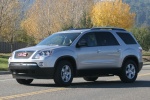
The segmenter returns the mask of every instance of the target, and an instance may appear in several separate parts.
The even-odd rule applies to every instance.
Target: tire
[[[16,81],[20,84],[28,85],[34,80],[32,79],[16,79]]]
[[[59,62],[58,63],[56,66],[56,70],[54,76],[54,81],[57,86],[67,86],[71,85],[71,83],[73,79],[73,69],[72,65],[69,61],[63,60]]]
[[[97,77],[83,77],[84,80],[89,81],[95,81],[99,78]]]
[[[125,62],[122,67],[121,71],[120,76],[119,76],[122,82],[127,83],[131,83],[135,81],[137,77],[138,72],[137,69],[137,65],[134,61],[130,60],[129,60]]]

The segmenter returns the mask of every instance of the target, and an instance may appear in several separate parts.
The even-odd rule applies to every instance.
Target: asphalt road
[[[145,65],[142,70],[139,74],[136,82],[132,83],[122,83],[118,77],[117,76],[109,77],[99,77],[99,79],[95,82],[87,82],[85,81],[81,78],[74,78],[72,85],[72,86],[66,88],[60,87],[56,87],[52,79],[48,80],[34,80],[31,85],[27,86],[18,84],[12,77],[10,74],[4,75],[0,75],[0,100],[150,100],[150,65]]]

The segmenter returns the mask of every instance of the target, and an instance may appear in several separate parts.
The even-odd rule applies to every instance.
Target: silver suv
[[[23,84],[29,84],[35,79],[54,79],[54,82],[59,86],[66,86],[70,85],[74,77],[83,77],[87,81],[96,81],[98,77],[103,76],[110,76],[115,75],[119,76],[122,82],[130,83],[135,81],[139,72],[143,66],[142,57],[142,49],[131,33],[125,30],[120,28],[116,28],[107,27],[103,28],[79,29],[74,29],[55,33],[51,35],[45,39],[35,46],[21,49],[14,51],[9,59],[9,69],[14,77],[18,83]]]

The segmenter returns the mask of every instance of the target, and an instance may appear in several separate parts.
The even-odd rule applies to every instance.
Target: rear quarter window
[[[123,40],[125,44],[137,44],[135,40],[131,35],[132,34],[126,33],[117,32],[117,35]]]

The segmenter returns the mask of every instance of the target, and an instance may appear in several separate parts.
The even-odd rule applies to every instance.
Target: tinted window
[[[117,32],[117,33],[122,40],[123,40],[125,44],[136,44],[136,42],[132,36],[128,33],[121,33]]]
[[[90,47],[97,46],[97,42],[95,36],[95,34],[93,33],[88,33],[84,35],[80,40],[81,42],[82,40],[86,41],[88,47]]]
[[[112,33],[108,32],[96,32],[96,38],[99,46],[108,46],[119,45],[118,41],[116,39],[113,35]]]

